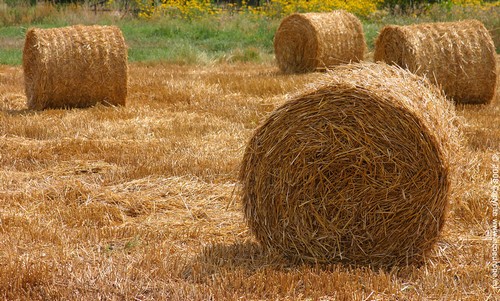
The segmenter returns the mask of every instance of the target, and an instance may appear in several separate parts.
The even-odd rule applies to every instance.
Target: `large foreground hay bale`
[[[127,78],[128,74],[127,57],[127,50],[123,36],[120,29],[114,26],[73,26],[64,28],[46,29],[31,28],[26,35],[23,56],[23,65],[25,77],[25,89],[30,109],[60,108],[69,107],[85,107],[100,103],[114,105],[125,105],[127,90]]]
[[[353,15],[345,11],[339,10],[329,13],[317,13],[293,14],[283,19],[275,35],[274,42],[274,47],[276,59],[280,69],[284,72],[290,73],[307,72],[330,67],[343,63],[358,62],[363,59],[366,47],[362,25],[360,21]]]
[[[447,101],[437,88],[426,80],[403,69],[382,64],[367,63],[340,66],[334,69],[321,86],[286,103],[272,113],[265,123],[258,128],[247,146],[239,176],[242,183],[242,199],[245,217],[251,230],[263,245],[295,259],[317,262],[338,261],[379,266],[387,266],[417,262],[433,247],[443,226],[450,192],[451,177],[455,172],[454,156],[460,148],[460,136],[452,103]]]
[[[459,103],[489,103],[494,97],[496,89],[496,56],[495,47],[488,31],[481,22],[474,20],[444,23],[432,23],[404,26],[387,26],[383,28],[376,41],[374,57],[375,61],[384,61],[390,64],[396,64],[413,72],[420,75],[425,75],[435,83],[441,86],[447,96]]]

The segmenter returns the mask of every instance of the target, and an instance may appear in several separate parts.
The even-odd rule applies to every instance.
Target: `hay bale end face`
[[[357,62],[363,59],[366,47],[362,25],[360,21],[353,15],[343,10],[340,10],[329,13],[315,13],[293,14],[283,19],[275,35],[274,42],[274,47],[276,59],[279,67],[283,72],[290,73],[295,73],[308,72],[327,68],[344,63]]]
[[[25,83],[25,91],[28,102],[28,108],[38,110],[49,108],[63,108],[86,107],[101,103],[108,105],[126,105],[128,68],[127,63],[127,50],[123,36],[120,29],[114,26],[73,26],[64,28],[46,29],[33,28],[27,31],[23,54],[23,64]]]
[[[485,104],[491,102],[495,95],[497,74],[495,46],[489,33],[482,23],[476,20],[466,20],[468,21],[441,23],[430,23],[405,26],[387,26],[383,28],[376,41],[374,57],[375,61],[383,61],[390,64],[396,64],[417,74],[424,75],[443,89],[446,95],[458,103],[470,103]]]
[[[274,111],[270,116],[255,132],[246,149],[239,175],[242,186],[242,198],[245,218],[251,230],[262,245],[299,261],[324,262],[342,262],[380,266],[404,265],[421,261],[436,242],[445,221],[452,177],[461,143],[453,103],[447,101],[437,88],[424,79],[400,68],[381,64],[366,63],[340,66],[328,74],[320,87],[293,99]]]

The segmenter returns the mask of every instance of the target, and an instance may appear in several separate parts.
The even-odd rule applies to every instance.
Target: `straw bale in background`
[[[274,42],[274,47],[276,59],[279,67],[283,72],[292,73],[307,72],[330,67],[343,63],[356,62],[362,60],[366,49],[366,45],[362,25],[360,21],[353,15],[347,12],[341,10],[328,13],[317,13],[293,14],[283,19],[275,35]]]
[[[47,29],[33,28],[27,31],[23,54],[23,64],[25,79],[25,89],[29,108],[37,110],[48,108],[86,107],[99,103],[114,105],[125,105],[127,90],[127,77],[128,73],[127,58],[127,50],[123,36],[120,29],[114,26],[72,26],[63,28]]]
[[[383,61],[390,64],[396,64],[413,72],[420,75],[425,75],[435,83],[442,87],[446,95],[458,103],[489,103],[494,97],[496,89],[496,52],[491,36],[482,23],[476,20],[467,20],[467,21],[443,23],[430,23],[405,26],[387,26],[383,28],[376,41],[374,57],[375,61]]]

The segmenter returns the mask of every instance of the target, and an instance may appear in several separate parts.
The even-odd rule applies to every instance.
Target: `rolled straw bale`
[[[453,103],[446,100],[440,90],[425,79],[398,67],[371,63],[338,66],[327,74],[320,87],[294,98],[275,110],[255,132],[247,145],[239,175],[245,218],[251,230],[262,245],[295,260],[318,262],[342,262],[380,266],[389,266],[420,262],[435,243],[444,223],[449,199],[452,175],[456,174],[456,157],[462,143]]]
[[[430,23],[405,26],[387,26],[383,28],[376,41],[374,57],[375,61],[383,61],[390,64],[396,64],[420,75],[425,75],[436,84],[442,87],[446,95],[458,103],[489,103],[494,97],[496,89],[496,79],[497,75],[495,46],[489,33],[482,23],[476,20],[466,20],[466,21],[442,23]]]
[[[36,110],[50,108],[87,107],[100,103],[112,105],[126,105],[128,68],[127,63],[127,50],[123,36],[120,29],[114,26],[78,26],[50,29],[43,29],[33,28],[27,31],[23,54],[23,64],[25,80],[25,89],[29,108]]]
[[[306,13],[302,14],[296,13],[289,16],[283,19],[275,35],[274,42],[274,47],[276,59],[279,67],[283,72],[292,73],[308,72],[320,69],[328,68],[339,64],[353,62],[358,62],[363,59],[366,47],[362,25],[360,21],[352,14],[342,10],[326,13]]]

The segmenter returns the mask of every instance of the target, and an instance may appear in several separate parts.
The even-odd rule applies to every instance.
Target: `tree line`
[[[39,2],[49,2],[57,5],[62,4],[79,4],[102,5],[110,0],[5,0],[10,5],[23,4],[27,3],[33,5]],[[418,7],[427,4],[440,3],[447,2],[450,0],[385,0],[381,3],[381,7],[388,7],[392,8],[398,6],[404,9],[405,8]],[[211,0],[212,3],[221,5],[226,4],[233,4],[241,6],[243,4],[243,0]],[[259,6],[270,1],[271,0],[247,0],[245,4],[252,6]],[[124,5],[128,5],[134,0],[114,0]],[[162,2],[161,0],[149,0],[153,6],[154,5]],[[494,2],[497,0],[484,0],[484,2]]]

